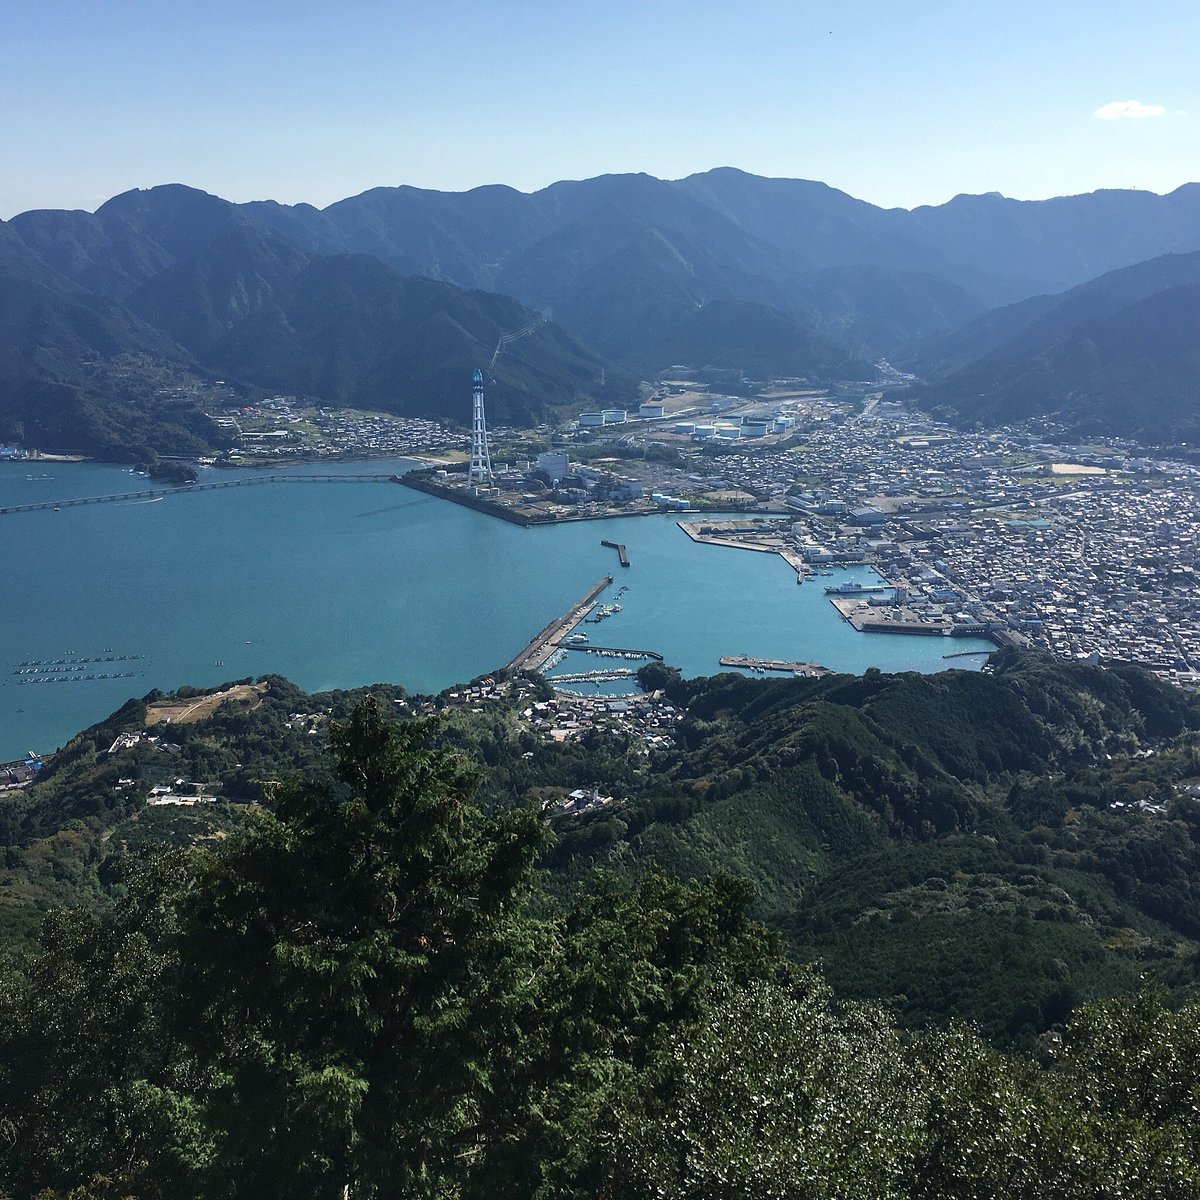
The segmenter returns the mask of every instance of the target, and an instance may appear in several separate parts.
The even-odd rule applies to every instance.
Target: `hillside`
[[[148,457],[153,453],[200,454],[219,440],[218,432],[195,406],[175,393],[178,387],[193,382],[197,364],[185,350],[160,331],[115,302],[83,291],[43,266],[13,254],[0,269],[0,441],[24,442],[49,451],[77,452],[124,461]]]
[[[687,708],[678,754],[648,781],[648,794],[625,821],[596,817],[562,834],[555,862],[570,872],[577,861],[656,862],[685,876],[701,875],[718,865],[755,880],[760,896],[758,913],[783,930],[796,955],[818,961],[842,994],[890,999],[908,1022],[972,1019],[1000,1042],[1027,1041],[1085,999],[1127,991],[1146,970],[1167,984],[1192,989],[1200,980],[1188,965],[1200,924],[1193,881],[1200,866],[1200,810],[1177,794],[1175,781],[1197,772],[1196,739],[1188,734],[1178,754],[1137,765],[1136,750],[1177,739],[1200,721],[1195,702],[1133,669],[1084,668],[1006,652],[993,672],[762,682],[731,676],[670,685],[672,698]],[[1172,805],[1173,820],[1156,821],[1110,809],[1111,803],[1154,797]]]
[[[1080,433],[1120,433],[1147,441],[1192,440],[1200,423],[1200,363],[1194,351],[1200,337],[1195,291],[1200,285],[1200,253],[1166,256],[1110,273],[1056,297],[1038,297],[993,312],[952,332],[919,341],[896,361],[933,381],[916,393],[921,402],[962,419],[998,423],[1046,414]]]
[[[1200,808],[1179,789],[1200,774],[1197,703],[1135,668],[1101,669],[1006,652],[993,671],[766,682],[730,675],[686,683],[659,667],[651,672],[685,713],[673,750],[647,758],[621,732],[596,729],[584,741],[556,744],[530,738],[515,714],[529,700],[499,701],[476,712],[448,708],[445,740],[487,767],[478,797],[488,807],[517,807],[585,785],[627,799],[616,809],[560,818],[546,860],[556,893],[564,897],[598,865],[635,879],[653,864],[690,879],[723,869],[753,882],[756,914],[782,932],[796,960],[818,960],[841,995],[886,1000],[911,1025],[941,1024],[953,1017],[975,1021],[996,1042],[1028,1044],[1080,1002],[1130,991],[1143,973],[1183,996],[1194,990],[1200,937]],[[153,745],[98,757],[123,730],[140,728],[146,709],[136,702],[67,746],[44,781],[7,809],[10,866],[0,886],[10,929],[25,928],[39,906],[95,890],[95,863],[167,828],[185,834],[204,814],[145,811],[134,794],[113,789],[118,776],[157,782],[162,771],[218,783],[231,806],[210,814],[228,822],[280,772],[319,769],[321,742],[287,723],[290,712],[344,715],[360,693],[308,697],[281,679],[251,713],[225,707],[208,720],[171,730],[182,750],[166,765]],[[1146,815],[1135,807],[1140,799],[1164,805],[1162,816]]]
[[[368,254],[313,257],[272,235],[241,230],[158,274],[128,298],[129,307],[176,338],[210,371],[255,387],[321,398],[325,403],[464,420],[464,381],[478,365],[488,363],[502,334],[527,325],[536,315],[507,297],[401,275]],[[494,420],[523,424],[537,423],[556,407],[591,404],[625,405],[635,396],[634,381],[563,334],[556,326],[549,324],[504,351],[489,389],[489,410]]]
[[[226,228],[188,237],[186,212],[154,232],[180,251],[204,248],[157,271],[127,294],[122,303],[88,291],[30,256],[23,243],[10,239],[12,267],[0,297],[0,436],[55,450],[73,450],[121,460],[142,452],[199,454],[221,443],[216,428],[191,404],[165,403],[158,397],[188,379],[222,377],[246,390],[270,390],[313,396],[327,403],[465,420],[464,383],[479,364],[488,364],[501,335],[528,324],[536,315],[510,298],[402,275],[365,254],[316,258],[231,216]],[[636,397],[635,381],[548,323],[501,356],[490,391],[489,408],[494,420],[532,425],[558,406],[625,405]]]
[[[1148,990],[1072,1010],[1068,992],[1036,1014],[1056,1021],[1035,1057],[997,1050],[966,1025],[909,1034],[882,1005],[841,1002],[817,972],[781,957],[779,940],[748,914],[753,889],[721,870],[687,883],[652,868],[582,873],[567,892],[551,893],[537,864],[554,837],[541,801],[482,808],[472,798],[479,778],[432,721],[391,719],[401,696],[304,698],[278,679],[251,690],[183,732],[190,767],[205,745],[214,771],[223,750],[276,749],[299,737],[290,772],[259,784],[260,805],[240,819],[207,804],[147,807],[116,826],[96,809],[23,850],[7,834],[6,871],[33,866],[3,908],[26,903],[37,878],[58,880],[103,855],[99,872],[0,965],[0,1103],[9,1136],[0,1141],[0,1191],[99,1200],[136,1196],[424,1195],[473,1200],[501,1194],[544,1200],[826,1196],[927,1200],[1000,1200],[1004,1197],[1193,1196],[1200,1181],[1193,1064],[1200,1045],[1200,1005],[1169,1006]],[[972,683],[958,699],[999,699],[1024,736],[1036,726],[1116,743],[1195,716],[1135,675],[1078,676],[1007,660],[1036,716]],[[878,729],[861,762],[876,758],[894,719],[908,713],[921,742],[935,701],[906,677],[833,681],[812,707],[849,708]],[[983,948],[1004,981],[988,981],[995,1006],[1027,1023],[1029,960],[1039,957],[1038,923],[1071,931],[1071,919],[1043,911]],[[696,722],[730,721],[737,697],[753,748],[758,720],[772,733],[795,694],[722,678],[697,682]],[[971,881],[971,910],[1001,913],[995,876],[972,875],[1002,840],[987,834],[972,852],[945,841],[937,872],[911,875],[942,897]],[[81,737],[41,790],[57,785],[60,822],[94,757],[93,742]],[[910,960],[912,977],[956,986],[954,919],[939,928],[937,968]],[[913,904],[847,921],[884,931],[891,945],[928,920]],[[108,770],[131,770],[185,754],[142,739],[109,755]],[[321,750],[299,729],[317,714],[277,721],[297,699],[336,716]],[[950,751],[968,768],[981,724],[972,713]],[[133,701],[95,735],[145,724],[145,706]],[[479,730],[495,713],[459,714],[457,734]],[[1029,859],[1020,887],[1035,889],[1047,866]],[[1073,975],[1067,952],[1049,965],[1060,986]],[[1064,882],[1086,891],[1064,871],[1048,889],[1061,909]],[[1062,756],[1051,737],[1033,755]]]

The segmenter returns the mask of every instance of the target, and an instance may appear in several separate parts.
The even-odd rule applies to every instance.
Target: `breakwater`
[[[638,659],[647,659],[662,662],[664,657],[661,653],[651,650],[601,646],[584,644],[586,645],[572,645],[570,649],[576,652],[589,653],[612,657],[622,657]]]
[[[538,670],[558,647],[560,642],[586,615],[597,598],[613,581],[613,576],[605,576],[565,613],[550,622],[540,630],[521,652],[506,664],[504,671]]]
[[[831,674],[830,669],[813,662],[750,657],[752,656],[722,656],[719,661],[722,666],[728,666],[757,672],[766,671],[787,673],[803,677],[818,678]]]
[[[609,540],[602,540],[601,545],[607,548],[616,550],[621,567],[628,568],[630,565],[625,544],[621,543],[617,543]]]

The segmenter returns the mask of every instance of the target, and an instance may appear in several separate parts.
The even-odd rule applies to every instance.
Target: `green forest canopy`
[[[53,913],[34,947],[9,965],[0,994],[0,1187],[6,1194],[87,1197],[303,1196],[406,1197],[995,1197],[1195,1196],[1200,1185],[1196,1075],[1200,1006],[1169,1010],[1150,992],[1083,1008],[1037,1058],[1000,1054],[964,1026],[907,1035],[876,1005],[838,1002],[814,970],[788,965],[774,936],[748,917],[752,889],[723,873],[687,884],[650,869],[634,882],[608,871],[592,875],[564,904],[550,901],[534,868],[550,837],[540,811],[518,807],[485,812],[471,804],[476,777],[425,721],[391,722],[369,701],[332,730],[333,771],[286,781],[228,837],[201,849],[131,853],[110,901]]]

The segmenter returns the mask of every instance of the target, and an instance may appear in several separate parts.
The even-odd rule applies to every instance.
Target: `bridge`
[[[399,476],[386,474],[299,474],[272,473],[247,476],[216,482],[184,484],[168,488],[149,488],[123,493],[84,497],[77,497],[0,507],[0,515],[8,515],[28,512],[54,510],[85,505],[126,502],[159,498],[184,493],[283,483],[398,482]]]

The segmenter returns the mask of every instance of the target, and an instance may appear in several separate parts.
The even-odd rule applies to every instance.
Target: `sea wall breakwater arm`
[[[503,668],[507,673],[525,670],[538,670],[557,647],[559,643],[583,618],[591,608],[597,598],[613,581],[613,577],[607,574],[564,614],[554,619],[541,629],[522,651]]]
[[[476,495],[464,488],[453,488],[441,485],[429,472],[413,471],[397,477],[396,481],[412,489],[459,504],[470,509],[525,527],[541,523],[481,496]]]
[[[766,542],[753,540],[754,535],[750,538],[723,535],[708,528],[701,528],[701,522],[692,520],[680,520],[675,523],[693,542],[721,547],[776,554],[796,572],[797,583],[802,583],[808,572],[808,566],[799,554],[772,533]]]

